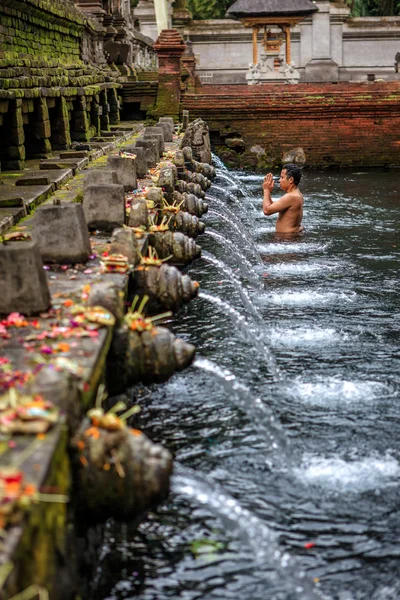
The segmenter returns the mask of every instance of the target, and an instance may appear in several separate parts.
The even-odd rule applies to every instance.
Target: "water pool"
[[[275,238],[274,221],[261,213],[261,176],[229,171],[218,162],[218,176],[209,192],[206,234],[199,238],[204,255],[186,271],[201,284],[202,294],[169,323],[174,333],[197,345],[197,363],[165,384],[135,390],[135,399],[143,408],[135,424],[174,453],[177,466],[170,497],[138,527],[109,523],[92,589],[93,599],[184,600],[284,600],[318,598],[337,600],[398,600],[400,596],[399,554],[400,514],[399,500],[400,442],[399,368],[400,364],[398,266],[400,243],[398,239],[400,196],[397,172],[305,173],[300,187],[305,197],[305,234],[289,241]]]

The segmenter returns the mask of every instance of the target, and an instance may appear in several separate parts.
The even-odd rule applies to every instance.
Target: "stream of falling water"
[[[198,346],[195,364],[166,383],[135,390],[135,400],[143,409],[134,424],[175,453],[175,466],[170,497],[139,525],[120,527],[110,521],[91,591],[91,599],[186,600],[400,600],[400,578],[398,571],[400,512],[398,505],[400,466],[400,368],[398,269],[398,174],[394,172],[305,173],[301,186],[305,199],[305,235],[289,241],[276,238],[273,219],[266,218],[261,212],[261,175],[228,171],[216,156],[217,176],[206,198],[211,210],[203,217],[208,231],[199,239],[204,255],[186,271],[202,285],[198,300],[185,307],[170,323],[173,332]]]

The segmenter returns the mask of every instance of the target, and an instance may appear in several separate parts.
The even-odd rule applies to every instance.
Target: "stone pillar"
[[[109,118],[110,124],[120,124],[119,102],[116,88],[111,88],[113,89],[108,90],[108,95],[110,111]]]
[[[42,157],[46,157],[51,151],[51,144],[50,140],[51,136],[51,127],[48,107],[46,98],[39,98],[36,102],[34,117],[34,122],[30,127],[32,135],[31,139],[29,140],[31,148],[31,154]]]
[[[25,154],[25,137],[23,124],[22,103],[22,99],[17,99],[9,102],[8,111],[4,117],[3,121],[2,136],[2,142],[0,145],[0,152],[2,168],[6,170],[11,169],[19,170],[24,168]]]
[[[159,64],[159,72],[158,89],[156,107],[153,113],[156,116],[169,116],[178,117],[180,110],[181,61],[181,57],[185,49],[184,41],[175,29],[162,31],[155,44],[154,48],[157,53]]]
[[[89,129],[90,125],[88,116],[86,108],[86,98],[83,96],[78,96],[76,99],[74,108],[72,116],[71,135],[72,139],[79,141],[88,141],[90,138],[90,131]]]
[[[69,115],[67,103],[65,97],[61,97],[56,100],[55,116],[51,121],[51,144],[53,149],[61,150],[65,150],[69,148],[71,144],[71,138],[69,126]]]
[[[92,127],[95,129],[95,135],[99,135],[101,127],[100,126],[100,105],[99,107],[100,98],[98,94],[97,94],[93,96],[93,97],[91,105],[91,110],[90,117]]]
[[[100,127],[102,131],[109,131],[110,127],[109,114],[110,107],[108,101],[107,94],[107,90],[103,90],[100,94],[100,103],[99,107],[100,121]]]
[[[252,35],[253,55],[253,63],[255,66],[258,62],[258,43],[257,36],[258,38],[259,27],[256,26],[252,28]]]
[[[312,58],[305,68],[305,80],[308,82],[327,82],[338,81],[339,75],[338,64],[332,59],[331,52],[330,17],[330,4],[329,0],[318,0],[318,12],[313,15],[312,28]]]

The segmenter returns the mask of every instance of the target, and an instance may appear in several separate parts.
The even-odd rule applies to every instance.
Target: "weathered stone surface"
[[[111,230],[121,226],[125,223],[125,201],[124,186],[117,184],[100,184],[96,185],[88,185],[84,190],[83,208],[85,216],[89,229]]]
[[[24,180],[31,180],[36,178],[40,178],[44,177],[48,179],[50,183],[54,185],[55,189],[57,189],[63,184],[70,180],[73,176],[73,171],[69,168],[65,169],[61,169],[45,170],[33,170],[22,176],[16,181],[16,185],[29,185]]]
[[[153,202],[154,202],[154,207],[157,208],[161,208],[163,205],[164,197],[164,193],[162,188],[160,187],[152,187],[148,189],[147,194],[147,199]]]
[[[133,231],[128,228],[115,228],[112,234],[110,248],[110,254],[121,254],[127,257],[129,263],[135,266],[140,262],[140,253],[137,239]]]
[[[118,177],[116,171],[109,169],[92,169],[85,172],[84,183],[85,188],[89,185],[103,184],[107,184],[111,183],[114,184],[118,184]]]
[[[0,245],[0,284],[2,291],[0,295],[0,314],[7,314],[11,312],[19,312],[27,316],[37,314],[47,310],[51,304],[50,294],[41,256],[37,245],[33,240],[24,242],[11,242]]]
[[[71,432],[76,431],[80,423],[83,413],[83,409],[78,388],[78,382],[71,374],[66,371],[60,371],[53,368],[53,365],[44,365],[34,379],[32,385],[32,393],[41,395],[44,399],[53,403],[63,411],[66,417],[68,427]]]
[[[146,314],[153,315],[169,310],[176,312],[184,302],[188,302],[194,298],[198,292],[198,283],[191,280],[189,276],[183,276],[179,270],[174,266],[163,263],[161,266],[149,265],[142,269],[136,269],[133,273],[133,279],[135,287],[135,293],[141,295],[147,295],[149,299],[145,307]]]
[[[91,254],[91,245],[82,205],[77,203],[63,203],[59,205],[47,204],[38,208],[33,221],[33,235],[44,261],[61,264],[70,264],[86,262]]]
[[[148,162],[146,156],[146,150],[139,146],[133,145],[123,147],[123,151],[125,151],[136,155],[135,164],[137,177],[142,178],[146,176],[148,169]]]
[[[113,282],[100,282],[98,283],[94,283],[91,287],[87,302],[89,306],[101,306],[113,314],[117,321],[120,321],[124,315],[124,308],[123,295],[122,295],[119,287]]]
[[[190,146],[193,154],[193,158],[201,162],[210,163],[212,159],[211,152],[211,148],[208,124],[202,119],[196,119],[195,121],[191,122],[186,130],[181,146],[183,148]]]
[[[75,172],[80,170],[87,166],[89,160],[86,156],[85,158],[48,159],[41,160],[39,170],[54,169],[60,169],[71,168]]]
[[[124,186],[125,191],[136,189],[137,187],[137,177],[136,172],[135,159],[118,156],[108,156],[107,163],[109,168],[117,173],[118,183]]]
[[[127,428],[109,429],[98,428],[99,436],[88,438],[85,434],[91,423],[85,419],[80,430],[72,441],[73,455],[76,468],[76,504],[79,515],[87,522],[92,524],[104,521],[111,517],[120,520],[132,519],[151,507],[156,502],[160,501],[168,492],[170,475],[172,468],[172,458],[169,452],[159,445],[154,444],[142,433],[135,435]],[[103,468],[105,464],[109,465],[108,469]],[[84,457],[85,461],[79,459]]]
[[[171,123],[159,121],[157,127],[161,127],[163,129],[164,137],[164,142],[172,142],[173,129],[172,128],[170,124]]]
[[[152,168],[156,166],[157,163],[160,159],[159,146],[158,139],[152,139],[148,138],[144,139],[140,139],[136,140],[135,146],[144,148],[145,152],[145,157],[147,161],[148,167]]]
[[[176,265],[185,265],[197,258],[201,256],[201,247],[197,245],[193,239],[180,232],[164,231],[166,232],[151,232],[149,238],[149,242],[156,250],[159,257],[162,258],[173,257],[168,261]]]
[[[143,226],[147,228],[148,224],[148,210],[146,201],[143,199],[132,200],[129,217],[129,227],[139,227]]]
[[[177,170],[175,165],[166,165],[161,168],[158,181],[157,183],[158,187],[163,189],[166,197],[169,202],[172,202],[173,194],[175,188],[177,177]]]
[[[154,126],[150,127],[146,127],[144,131],[144,138],[146,138],[152,136],[159,136],[160,142],[160,150],[161,154],[165,152],[165,143],[164,130],[162,126]]]
[[[46,185],[18,186],[10,186],[4,185],[0,186],[0,205],[7,205],[7,201],[18,199],[22,198],[23,202],[27,207],[31,205],[35,206],[49,197],[53,190],[53,184]]]
[[[305,165],[306,161],[306,156],[303,148],[299,147],[297,148],[293,148],[285,152],[282,157],[282,164],[289,163],[293,163],[301,166]]]

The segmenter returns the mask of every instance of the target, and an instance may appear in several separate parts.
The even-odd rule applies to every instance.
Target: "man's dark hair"
[[[301,179],[301,170],[296,164],[290,163],[288,164],[283,165],[282,170],[285,169],[286,171],[286,176],[288,180],[291,177],[293,177],[293,182],[296,186],[300,183]]]

